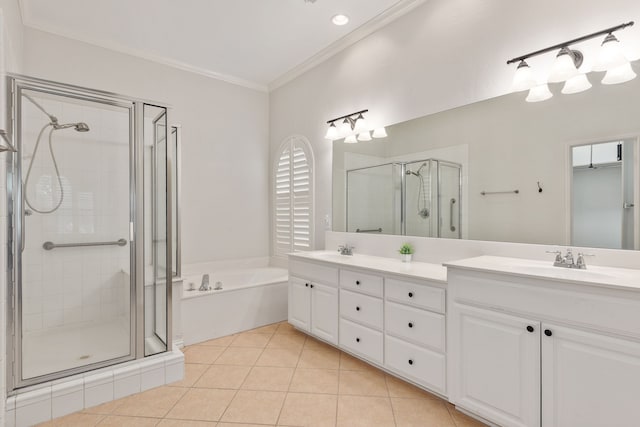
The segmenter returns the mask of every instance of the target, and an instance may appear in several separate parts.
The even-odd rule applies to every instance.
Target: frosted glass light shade
[[[355,128],[354,130],[358,133],[360,133],[369,130],[367,121],[366,120],[362,114],[360,114],[357,119],[355,123]]]
[[[548,81],[548,82],[553,83],[563,82],[578,75],[579,73],[575,65],[571,54],[569,54],[567,49],[562,49],[556,58],[552,66]]]
[[[580,74],[566,81],[563,88],[561,92],[564,94],[573,94],[582,92],[591,89],[592,85],[585,74]]]
[[[593,67],[593,71],[608,71],[622,66],[629,62],[623,51],[621,43],[618,40],[613,34],[608,34],[602,44]]]
[[[546,83],[534,87],[530,89],[529,93],[525,100],[528,102],[539,102],[544,101],[549,99],[554,95],[550,91],[548,86]]]
[[[346,143],[356,143],[358,142],[356,136],[357,135],[350,135],[346,137],[344,141]]]
[[[605,75],[602,81],[602,84],[608,85],[624,83],[634,79],[637,75],[633,70],[630,63],[627,63],[619,67],[609,70]]]
[[[512,86],[513,91],[517,92],[531,89],[533,87],[537,84],[532,71],[528,64],[523,59],[519,64],[515,73]]]
[[[358,141],[371,141],[372,139],[369,131],[366,131],[361,133],[357,136]]]
[[[352,133],[351,125],[348,119],[345,118],[343,122],[340,124],[338,129],[339,131],[339,136],[344,138],[345,137]]]
[[[335,123],[331,123],[329,127],[325,136],[325,139],[330,140],[334,140],[339,139],[339,133],[337,128],[335,125]]]
[[[383,126],[382,128],[378,128],[374,130],[372,134],[373,138],[383,138],[387,137],[386,129]]]

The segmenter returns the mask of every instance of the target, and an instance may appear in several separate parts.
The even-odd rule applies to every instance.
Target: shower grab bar
[[[506,191],[495,191],[491,192],[483,191],[480,193],[482,196],[488,195],[501,194],[509,194],[513,193],[515,194],[519,194],[519,190],[517,188],[516,190]]]
[[[456,228],[453,223],[454,219],[454,216],[453,209],[456,202],[456,200],[455,198],[451,198],[450,201],[450,230],[451,232],[455,232],[456,230]]]
[[[124,246],[128,243],[126,239],[123,238],[116,241],[104,242],[96,242],[78,243],[56,244],[50,241],[44,242],[42,247],[46,250],[52,250],[58,248],[80,247],[97,246]]]
[[[367,233],[376,232],[380,233],[384,230],[381,228],[376,229],[362,230],[358,228],[357,230],[356,228],[356,233]]]

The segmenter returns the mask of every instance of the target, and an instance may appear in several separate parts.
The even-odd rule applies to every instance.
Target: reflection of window
[[[288,252],[313,249],[313,158],[310,144],[305,138],[298,136],[293,136],[284,141],[276,155],[274,167],[274,256],[283,256]]]

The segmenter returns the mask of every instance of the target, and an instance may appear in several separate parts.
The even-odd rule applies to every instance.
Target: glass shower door
[[[132,288],[130,226],[132,219],[130,169],[132,104],[114,102],[73,95],[63,96],[40,89],[18,88],[19,119],[17,124],[19,155],[16,161],[15,210],[20,217],[16,234],[18,251],[17,292],[18,305],[15,358],[19,385],[27,385],[66,374],[86,370],[88,366],[97,367],[133,358],[132,307]]]

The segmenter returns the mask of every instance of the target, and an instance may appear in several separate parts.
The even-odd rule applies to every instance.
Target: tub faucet
[[[202,278],[202,282],[199,288],[199,291],[206,291],[210,290],[209,281],[209,274],[204,274]]]

